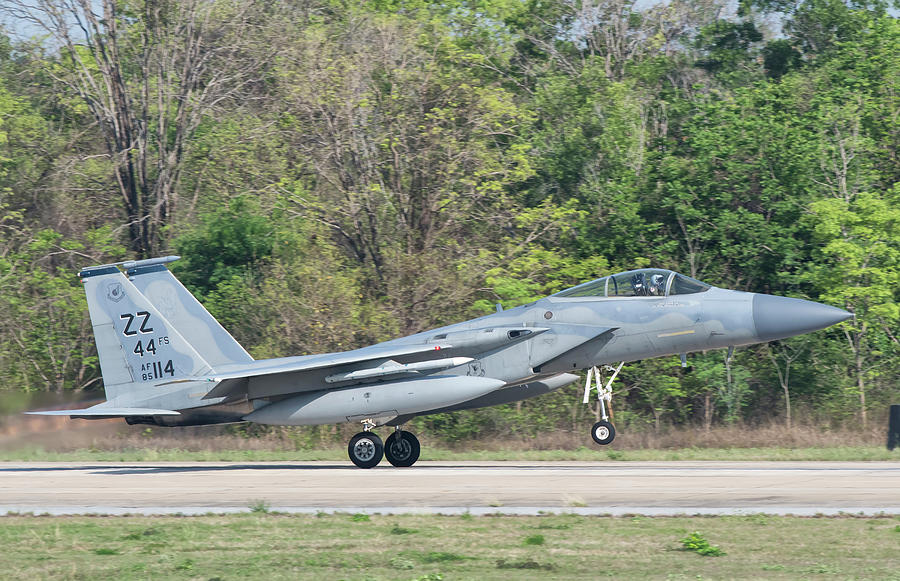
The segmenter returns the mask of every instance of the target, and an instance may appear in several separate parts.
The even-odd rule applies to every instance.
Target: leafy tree
[[[469,62],[479,56],[459,51],[450,28],[435,20],[417,21],[405,15],[371,15],[350,13],[345,21],[309,27],[293,46],[282,70],[279,88],[291,114],[285,125],[292,147],[302,154],[296,173],[281,182],[299,218],[325,223],[353,263],[367,272],[369,297],[391,312],[402,332],[417,331],[444,319],[435,312],[465,312],[472,299],[472,286],[482,266],[477,247],[492,245],[492,236],[513,221],[516,203],[507,194],[507,188],[532,176],[528,144],[521,137],[531,119],[504,87],[466,74]]]
[[[204,216],[199,226],[182,234],[174,242],[175,247],[182,256],[182,261],[173,265],[173,269],[184,283],[203,296],[216,289],[221,284],[248,274],[250,282],[259,275],[264,264],[271,256],[277,244],[275,228],[270,219],[261,214],[259,209],[252,199],[238,197],[231,201],[226,210]]]
[[[703,29],[697,40],[698,46],[706,55],[697,61],[698,66],[712,73],[717,73],[721,77],[723,73],[736,72],[740,66],[747,67],[751,64],[753,56],[752,48],[763,39],[763,35],[752,21],[732,22],[721,20],[717,20]]]
[[[743,410],[749,391],[749,371],[743,366],[729,359],[726,351],[692,356],[691,364],[693,368],[688,380],[689,390],[702,396],[704,401],[704,425],[708,430],[713,420],[713,405],[723,408],[722,417],[725,423],[731,424],[741,419]]]
[[[100,5],[90,0],[9,0],[2,9],[9,15],[49,35],[60,49],[59,58],[45,60],[45,68],[51,77],[82,100],[99,129],[127,218],[131,250],[143,257],[155,255],[162,246],[161,233],[175,210],[184,157],[191,145],[191,138],[201,120],[224,102],[236,97],[263,63],[258,59],[243,60],[253,29],[253,19],[265,12],[262,5],[247,3],[189,1],[172,3],[103,1]]]
[[[854,313],[855,319],[840,325],[848,348],[851,388],[858,397],[860,421],[864,427],[868,424],[867,382],[884,373],[884,367],[891,359],[884,357],[899,346],[892,330],[900,323],[900,309],[897,304],[900,297],[900,208],[900,186],[895,185],[893,189],[884,193],[861,192],[849,200],[836,198],[817,201],[810,206],[816,223],[814,229],[816,240],[822,245],[816,260],[809,268],[808,277],[814,281],[825,301],[841,305]]]
[[[776,39],[768,42],[762,50],[764,68],[767,76],[777,81],[787,73],[800,67],[802,60],[802,54],[793,46],[792,42],[786,39]]]
[[[660,431],[664,416],[668,415],[674,408],[675,402],[687,395],[682,384],[680,373],[680,364],[678,360],[658,358],[632,364],[623,368],[623,380],[629,384],[629,388],[637,391],[645,404],[651,411],[655,431]]]
[[[785,425],[787,429],[791,430],[793,417],[792,410],[791,390],[792,368],[796,371],[796,364],[801,361],[809,344],[809,340],[793,339],[767,343],[763,345],[763,349],[777,375],[784,396],[785,418]]]
[[[0,338],[0,367],[6,375],[6,386],[28,391],[48,391],[81,390],[91,387],[98,387],[99,369],[84,293],[75,274],[83,261],[85,246],[77,241],[68,239],[49,229],[31,231],[22,225],[22,215],[6,213],[0,225]],[[92,238],[109,240],[110,230],[90,234]]]

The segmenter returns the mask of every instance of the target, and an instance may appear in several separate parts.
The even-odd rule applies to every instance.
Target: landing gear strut
[[[602,419],[594,424],[591,429],[591,437],[597,444],[606,445],[612,443],[615,437],[615,429],[606,410],[609,406],[610,415],[612,411],[611,402],[612,392],[611,385],[625,363],[621,362],[615,369],[608,367],[613,372],[605,386],[601,383],[600,370],[596,367],[590,368],[587,373],[583,403],[588,404],[589,396],[595,380]]]

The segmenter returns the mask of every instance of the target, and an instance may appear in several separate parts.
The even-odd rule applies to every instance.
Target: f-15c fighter
[[[594,376],[599,394],[604,393],[596,366],[675,354],[713,349],[739,346],[785,338],[828,327],[853,316],[842,309],[804,300],[720,289],[666,269],[642,269],[601,278],[524,305],[445,327],[346,352],[255,361],[164,266],[179,257],[171,256],[84,268],[79,274],[84,285],[108,401],[89,408],[32,413],[88,419],[122,417],[130,424],[185,426],[247,421],[275,425],[311,425],[350,422],[363,428],[348,444],[349,459],[360,468],[374,468],[385,455],[393,466],[412,466],[421,450],[416,436],[400,427],[415,416],[502,404],[541,395],[576,381],[578,370],[589,369],[585,401]],[[603,419],[593,426],[591,436],[600,444],[609,444],[616,434],[603,405]],[[371,429],[381,426],[395,427],[384,443]]]

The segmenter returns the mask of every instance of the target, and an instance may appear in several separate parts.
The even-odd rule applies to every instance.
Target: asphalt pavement
[[[183,514],[243,512],[253,507],[289,512],[472,513],[538,514],[542,512],[621,515],[714,514],[900,514],[900,462],[439,462],[421,461],[411,468],[394,468],[386,462],[370,471],[356,468],[348,462],[274,462],[252,463],[187,462],[116,463],[24,462],[0,463],[0,511],[60,514]]]

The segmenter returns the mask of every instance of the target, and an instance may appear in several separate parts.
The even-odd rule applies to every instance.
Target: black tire
[[[349,441],[348,448],[348,454],[351,461],[357,466],[361,468],[371,468],[375,466],[380,462],[384,455],[384,448],[383,443],[379,436],[371,432],[362,432],[357,434]]]
[[[391,464],[396,467],[410,467],[418,460],[420,453],[420,444],[417,438],[410,432],[396,431],[389,435],[385,443],[384,450],[384,455]]]
[[[600,445],[608,445],[615,439],[615,428],[609,421],[602,420],[596,423],[595,423],[591,430],[591,436],[596,443]]]

